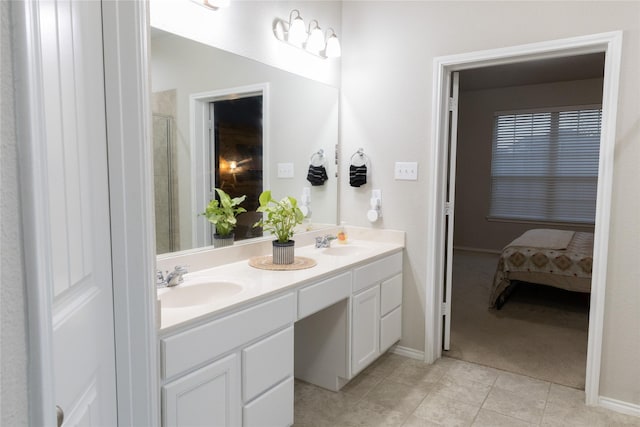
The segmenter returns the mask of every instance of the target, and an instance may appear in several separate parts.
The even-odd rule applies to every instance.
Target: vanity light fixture
[[[202,6],[212,10],[216,10],[220,8],[228,7],[230,3],[230,0],[191,0],[195,3]]]
[[[328,28],[327,33],[330,29],[331,33],[326,40],[325,56],[329,58],[335,58],[341,56],[341,49],[339,41],[335,32],[332,28]]]
[[[305,28],[304,21],[297,9],[291,11],[289,19],[289,29],[287,33],[287,41],[291,44],[301,48],[306,39],[306,33]],[[292,17],[295,12],[298,15],[294,18]]]
[[[277,19],[274,28],[274,33],[277,39],[302,49],[321,58],[335,58],[341,56],[340,44],[337,36],[334,30],[330,28],[324,36],[318,21],[314,19],[310,21],[308,28],[305,28],[304,21],[298,9],[294,9],[290,12],[288,24],[285,20]]]
[[[325,48],[325,43],[324,36],[320,27],[319,26],[318,21],[314,19],[310,22],[309,26],[308,37],[305,46],[306,50],[317,55]],[[315,26],[312,30],[311,25],[315,22]]]

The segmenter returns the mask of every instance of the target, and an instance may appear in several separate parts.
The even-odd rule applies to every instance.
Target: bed
[[[506,301],[517,283],[531,283],[547,285],[571,291],[589,293],[591,288],[591,282],[593,247],[593,233],[562,230],[540,229],[533,229],[526,232],[504,248],[499,259],[491,291],[490,306],[499,310]]]

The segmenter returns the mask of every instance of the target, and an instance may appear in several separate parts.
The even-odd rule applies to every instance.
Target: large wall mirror
[[[222,188],[231,195],[248,195],[244,206],[249,212],[238,218],[237,240],[261,237],[261,231],[251,228],[256,219],[257,195],[264,189],[271,189],[276,197],[293,196],[300,201],[306,191],[310,198],[310,223],[335,225],[337,221],[337,186],[335,153],[338,142],[338,89],[207,45],[156,29],[152,29],[151,50],[151,66],[157,253],[162,254],[208,247],[211,243],[211,226],[200,213],[213,196],[213,187]],[[311,163],[326,166],[328,180],[320,185],[312,185],[306,178]],[[286,173],[282,177],[283,165],[286,172],[293,166],[293,177]]]

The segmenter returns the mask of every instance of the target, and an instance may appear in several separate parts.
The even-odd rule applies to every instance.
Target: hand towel
[[[316,166],[310,164],[307,179],[311,184],[313,186],[319,186],[324,185],[324,182],[328,180],[328,176],[324,165]]]
[[[356,166],[354,165],[350,165],[350,185],[353,187],[359,187],[366,184],[367,166],[365,165]]]

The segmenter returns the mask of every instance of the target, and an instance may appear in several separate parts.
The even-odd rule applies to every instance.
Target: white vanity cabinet
[[[402,253],[396,253],[353,270],[353,284],[351,334],[351,377],[353,377],[377,358],[385,351],[401,338],[402,269]]]
[[[218,315],[213,314],[160,332],[162,419],[162,426],[211,426],[284,427],[294,424],[294,376],[336,392],[358,373],[401,338],[402,276],[402,251],[372,260],[365,260],[318,275],[316,279],[304,280],[291,285],[280,293],[268,296]]]
[[[293,424],[293,325],[295,317],[296,300],[293,292],[233,313],[222,316],[191,328],[161,337],[162,399],[162,426],[288,426]]]

